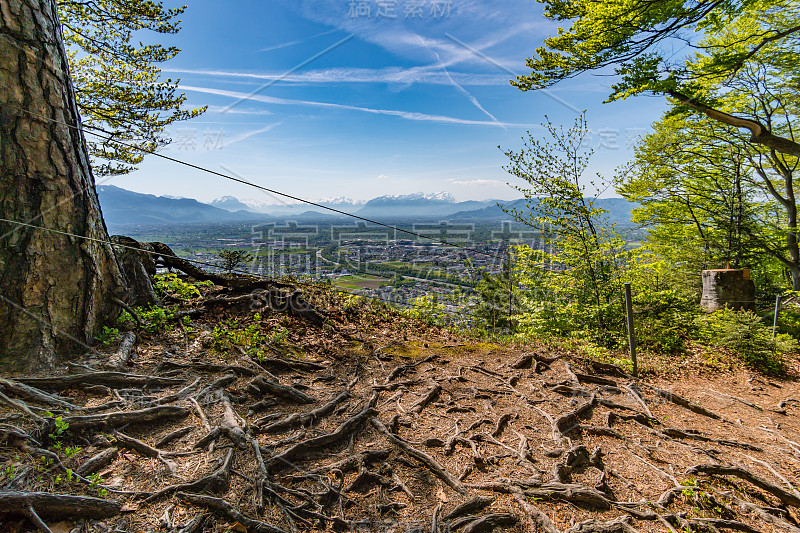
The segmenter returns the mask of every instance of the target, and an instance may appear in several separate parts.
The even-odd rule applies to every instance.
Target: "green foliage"
[[[426,295],[426,296],[415,298],[411,307],[403,310],[403,314],[411,318],[419,320],[433,326],[445,326],[447,313],[443,304],[439,303],[438,299],[436,295]]]
[[[476,287],[479,298],[474,314],[478,321],[473,326],[494,334],[513,334],[518,330],[521,307],[522,290],[520,284],[519,270],[512,268],[513,258],[517,254],[512,247],[504,268],[499,274],[491,276],[482,271],[481,278]]]
[[[278,346],[282,346],[286,344],[288,339],[288,330],[283,327],[277,327],[266,339],[267,344]]]
[[[684,281],[671,279],[666,272],[671,267],[661,262],[647,261],[653,257],[641,249],[637,255],[637,264],[631,271],[630,279],[632,283],[632,298],[637,346],[639,350],[668,354],[677,354],[685,352],[686,342],[694,337],[696,328],[694,322],[695,318],[700,314],[697,291],[691,285],[687,287]]]
[[[753,269],[761,293],[768,301],[785,288],[788,268],[795,286],[800,287],[800,250],[792,234],[797,234],[796,204],[793,191],[793,176],[796,159],[759,148],[733,129],[703,118],[698,119],[672,114],[656,124],[653,133],[645,137],[637,147],[635,162],[621,172],[617,182],[617,189],[624,197],[642,205],[633,211],[634,222],[650,227],[646,247],[688,276],[695,276],[698,271],[709,268],[746,267]],[[747,89],[728,91],[727,96],[744,98],[751,93],[759,94],[766,89],[755,82]],[[787,108],[783,103],[764,96],[759,105],[774,112]],[[773,122],[775,129],[781,129],[777,117]]]
[[[177,47],[143,42],[142,31],[166,35],[175,34],[180,30],[178,17],[184,12],[186,6],[175,9],[165,9],[160,1],[142,0],[98,0],[91,2],[76,0],[59,0],[58,9],[79,111],[84,126],[100,128],[114,133],[98,141],[88,136],[87,143],[93,162],[92,167],[96,175],[113,175],[133,171],[143,158],[143,153],[152,152],[171,141],[163,135],[165,127],[173,123],[198,116],[207,108],[188,110],[182,109],[187,96],[176,92],[180,80],[162,79],[158,65],[176,56],[180,51]],[[112,140],[122,141],[137,148],[123,147]]]
[[[174,310],[156,305],[146,307],[138,307],[134,309],[144,324],[143,330],[151,334],[156,334],[169,331],[175,328],[175,314]]]
[[[790,352],[797,349],[797,342],[787,335],[777,335],[775,339],[771,339],[771,328],[763,323],[762,319],[752,311],[746,310],[735,310],[724,308],[714,313],[701,316],[696,319],[698,340],[707,346],[727,349],[743,359],[747,364],[759,370],[773,373],[777,373],[783,370],[783,364],[780,354]]]
[[[71,457],[75,455],[81,451],[81,447],[79,446],[69,446],[65,448],[64,449],[64,456],[67,458]]]
[[[52,440],[57,441],[59,440],[69,427],[69,423],[65,422],[62,416],[54,417],[54,428],[53,432],[49,433],[48,435]],[[48,411],[44,414],[52,419],[53,413]]]
[[[523,139],[524,148],[518,152],[505,151],[510,163],[505,169],[511,174],[525,181],[525,186],[511,185],[525,196],[527,212],[516,209],[505,210],[519,222],[526,224],[540,231],[550,251],[546,253],[522,247],[514,251],[513,267],[520,282],[527,290],[519,298],[524,309],[523,316],[518,318],[519,327],[541,333],[550,333],[582,330],[594,333],[598,340],[607,343],[614,341],[607,333],[619,329],[622,324],[617,310],[622,281],[628,259],[624,243],[604,216],[606,212],[595,205],[594,199],[587,197],[587,186],[584,179],[592,151],[585,148],[585,140],[589,130],[582,114],[570,129],[557,128],[549,121],[544,125],[549,133],[549,139],[539,140],[530,135]],[[590,186],[604,187],[591,182]]]
[[[120,333],[119,329],[111,327],[103,326],[101,333],[94,337],[105,346],[109,346],[118,340]]]
[[[767,125],[774,115],[745,99],[732,103],[721,102],[715,89],[732,86],[752,75],[754,65],[772,64],[783,67],[788,83],[796,81],[797,71],[789,72],[800,58],[800,6],[791,0],[748,0],[741,2],[700,2],[692,0],[669,0],[654,2],[643,0],[610,0],[602,2],[591,0],[541,0],[545,5],[545,17],[564,24],[526,63],[533,71],[511,83],[523,90],[545,88],[585,72],[603,69],[613,65],[618,76],[609,99],[613,100],[643,93],[652,93],[670,96],[682,108],[702,112],[720,105],[719,109],[730,114],[713,114],[713,119],[739,127],[757,128],[757,122],[743,124],[734,120],[731,114],[738,114]],[[780,152],[800,155],[800,149],[795,143],[787,144],[775,139],[757,139]],[[677,43],[685,47],[681,56],[673,49]],[[687,37],[694,30],[699,38]]]
[[[800,339],[800,309],[793,307],[788,307],[781,310],[778,316],[778,332],[788,335],[795,339]],[[764,319],[767,324],[772,324],[774,320],[774,310],[764,316]]]
[[[177,273],[166,273],[154,276],[154,286],[159,296],[163,296],[167,294],[184,299],[193,299],[201,296],[201,292],[196,285],[185,281],[178,277]]]
[[[217,254],[221,262],[221,266],[226,272],[230,273],[242,266],[253,260],[253,256],[244,250],[222,250]]]
[[[105,482],[102,477],[98,473],[94,473],[86,476],[90,483],[90,487],[96,490],[98,497],[105,497],[108,493],[107,489],[99,486]]]
[[[224,352],[233,346],[239,346],[245,349],[248,355],[262,361],[266,356],[265,346],[285,346],[288,339],[288,331],[285,327],[277,326],[267,333],[262,330],[262,318],[259,313],[255,313],[252,318],[252,322],[243,328],[237,319],[228,319],[222,324],[215,326],[212,332],[213,348],[220,352]]]

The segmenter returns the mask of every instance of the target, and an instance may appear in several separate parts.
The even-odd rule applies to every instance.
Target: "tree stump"
[[[123,246],[115,246],[114,250],[129,287],[129,295],[127,303],[132,306],[143,306],[155,304],[158,300],[151,280],[156,273],[156,266],[151,254],[139,250],[152,250],[152,246],[147,243],[141,243],[127,236],[114,235],[110,237],[111,242]]]
[[[755,285],[750,276],[750,271],[746,269],[717,269],[715,270],[703,270],[702,275],[703,289],[701,301],[701,308],[707,312],[713,312],[727,306],[734,309],[753,309],[755,297]]]

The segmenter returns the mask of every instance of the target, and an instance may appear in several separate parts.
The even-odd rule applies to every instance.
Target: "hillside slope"
[[[112,346],[71,367],[73,377],[23,378],[2,384],[7,395],[53,411],[40,422],[15,414],[21,404],[4,403],[0,471],[5,468],[4,494],[30,495],[34,491],[82,496],[54,511],[44,496],[26,500],[47,523],[68,531],[81,522],[90,531],[366,531],[543,531],[549,533],[660,531],[798,531],[800,460],[800,389],[795,377],[777,380],[739,369],[724,373],[686,368],[636,381],[618,368],[544,346],[522,347],[475,343],[375,306],[324,294],[309,295],[330,318],[320,329],[297,317],[263,308],[257,316],[248,307],[249,297],[237,299],[218,287],[204,288],[204,298],[183,299],[180,308],[198,310],[191,325],[153,333],[139,330],[137,346],[122,373],[98,373],[117,351]],[[0,519],[0,531],[31,525],[9,512]],[[51,455],[86,479],[82,482],[54,464]],[[246,351],[256,344],[265,350],[251,359]]]
[[[104,219],[108,225],[134,224],[184,223],[201,222],[210,223],[269,219],[269,215],[241,211],[233,212],[186,198],[179,199],[138,193],[110,185],[99,185],[97,191]]]

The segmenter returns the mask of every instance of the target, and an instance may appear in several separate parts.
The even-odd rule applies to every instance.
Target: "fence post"
[[[776,330],[777,328],[779,311],[780,309],[781,295],[777,295],[776,300],[774,315],[772,335],[772,339],[774,339],[776,335]]]
[[[508,313],[507,317],[508,323],[508,329],[511,334],[515,333],[512,328],[512,317],[513,313],[512,309],[513,303],[513,283],[512,272],[511,255],[510,246],[507,245],[506,250],[506,257],[508,281]]]
[[[631,283],[629,282],[624,284],[625,290],[625,303],[626,307],[627,323],[629,342],[630,356],[633,366],[633,374],[636,378],[638,374],[638,369],[636,351],[636,347],[633,316],[631,290]]]

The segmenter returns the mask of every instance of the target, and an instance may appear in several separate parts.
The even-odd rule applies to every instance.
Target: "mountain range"
[[[208,204],[186,198],[175,198],[138,193],[110,185],[96,186],[104,218],[109,225],[141,224],[156,225],[180,223],[218,223],[264,221],[279,219],[329,219],[346,216],[318,207],[300,203],[279,205],[273,205],[244,201],[232,196],[221,197]],[[510,200],[456,201],[449,193],[417,194],[382,196],[365,202],[355,201],[345,198],[325,199],[315,203],[366,218],[400,220],[414,219],[437,220],[447,219],[469,222],[508,220],[512,218],[497,205],[524,210],[526,203],[524,199]],[[609,218],[613,223],[630,223],[630,210],[637,206],[619,198],[597,199],[597,205],[609,211]]]

